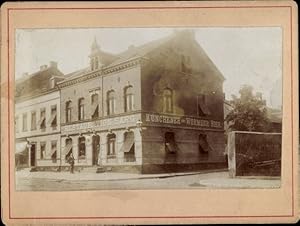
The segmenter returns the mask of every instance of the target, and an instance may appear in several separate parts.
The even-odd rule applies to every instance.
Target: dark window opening
[[[73,102],[69,101],[66,103],[66,123],[71,122],[71,117],[72,103]]]
[[[176,153],[178,149],[175,139],[174,134],[173,132],[169,132],[165,133],[165,150],[167,154],[176,154]]]
[[[53,163],[56,163],[57,161],[57,143],[58,142],[55,141],[51,142],[51,158]]]
[[[52,128],[55,129],[56,129],[57,125],[57,110],[56,106],[57,105],[51,107],[51,117],[49,121],[51,125]]]
[[[111,90],[112,91],[107,92],[107,115],[111,115],[115,113],[115,91]]]
[[[80,98],[78,101],[78,120],[84,120],[84,98]]]
[[[203,116],[201,117],[208,116],[211,114],[211,113],[208,107],[207,106],[207,96],[203,94],[197,96],[197,110],[198,116]]]
[[[125,108],[124,110],[125,112],[129,112],[133,110],[134,103],[134,99],[133,88],[132,86],[129,86],[125,88],[124,93],[124,104]]]
[[[78,158],[81,159],[85,159],[86,155],[86,150],[85,137],[79,137],[78,142],[79,143],[78,146],[79,151],[78,152]]]
[[[107,153],[108,157],[115,157],[115,149],[116,139],[116,135],[114,134],[109,134],[107,138]]]
[[[200,134],[199,137],[199,152],[203,155],[208,155],[211,150],[211,148],[207,140],[207,135],[205,134]]]

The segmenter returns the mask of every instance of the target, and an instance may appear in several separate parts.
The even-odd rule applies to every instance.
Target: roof
[[[50,85],[49,81],[51,77],[55,77],[59,80],[63,80],[64,79],[63,74],[57,67],[53,66],[48,66],[50,67],[45,67],[38,71],[28,75],[24,76],[16,81],[15,88],[15,95],[16,99],[25,97],[29,97],[37,95],[45,92],[49,92],[51,89],[54,90],[50,86]]]

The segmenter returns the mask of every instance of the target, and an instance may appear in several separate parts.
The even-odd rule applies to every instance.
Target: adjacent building
[[[39,71],[32,74],[24,74],[22,78],[16,81],[15,92],[15,121],[16,155],[16,166],[27,166],[32,167],[39,166],[43,167],[48,166],[60,166],[60,160],[60,93],[56,86],[56,82],[63,80],[63,75],[57,67],[57,62],[50,62],[50,66],[44,65],[41,66]]]

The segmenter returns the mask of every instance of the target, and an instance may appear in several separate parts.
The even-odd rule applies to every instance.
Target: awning
[[[72,144],[68,144],[65,148],[65,155],[68,156],[72,150]]]
[[[49,121],[48,120],[49,125],[50,123],[51,125],[56,118],[57,114],[55,113],[56,114],[52,114]]]
[[[122,150],[125,154],[126,153],[130,152],[131,149],[134,144],[134,135],[132,134],[133,135],[128,135],[128,136],[125,141],[121,149],[121,152]]]
[[[202,99],[204,98],[198,98],[198,106],[199,110],[200,110],[206,115],[210,115],[211,113],[208,108],[204,100]]]
[[[176,143],[174,141],[172,142],[167,142],[166,145],[167,148],[170,153],[176,153],[177,149]]]
[[[41,125],[45,120],[45,116],[43,116],[38,123],[39,126],[41,126]]]
[[[21,154],[25,152],[26,150],[27,152],[27,142],[22,142],[20,143],[16,143],[15,152],[17,154]]]
[[[199,143],[200,145],[202,150],[205,152],[209,152],[211,149],[206,139],[207,138],[201,137],[200,136]]]
[[[92,108],[92,112],[91,110],[92,113],[92,117],[96,112],[97,110],[98,112],[98,106],[100,105],[96,104],[98,105],[93,105]]]

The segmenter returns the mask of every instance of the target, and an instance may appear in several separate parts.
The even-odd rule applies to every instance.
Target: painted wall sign
[[[146,113],[144,114],[143,115],[143,120],[145,123],[156,124],[163,124],[178,125],[182,126],[193,127],[210,128],[223,129],[223,122],[215,120],[207,119],[196,118],[184,116],[173,116],[160,114],[150,113]]]
[[[61,127],[61,132],[62,134],[70,132],[78,131],[83,132],[92,129],[97,129],[101,130],[118,128],[122,126],[128,126],[133,125],[135,126],[137,121],[141,119],[141,118],[140,114],[137,114],[133,115],[129,115],[111,118],[102,119],[95,121],[78,123],[70,125],[66,125]]]

